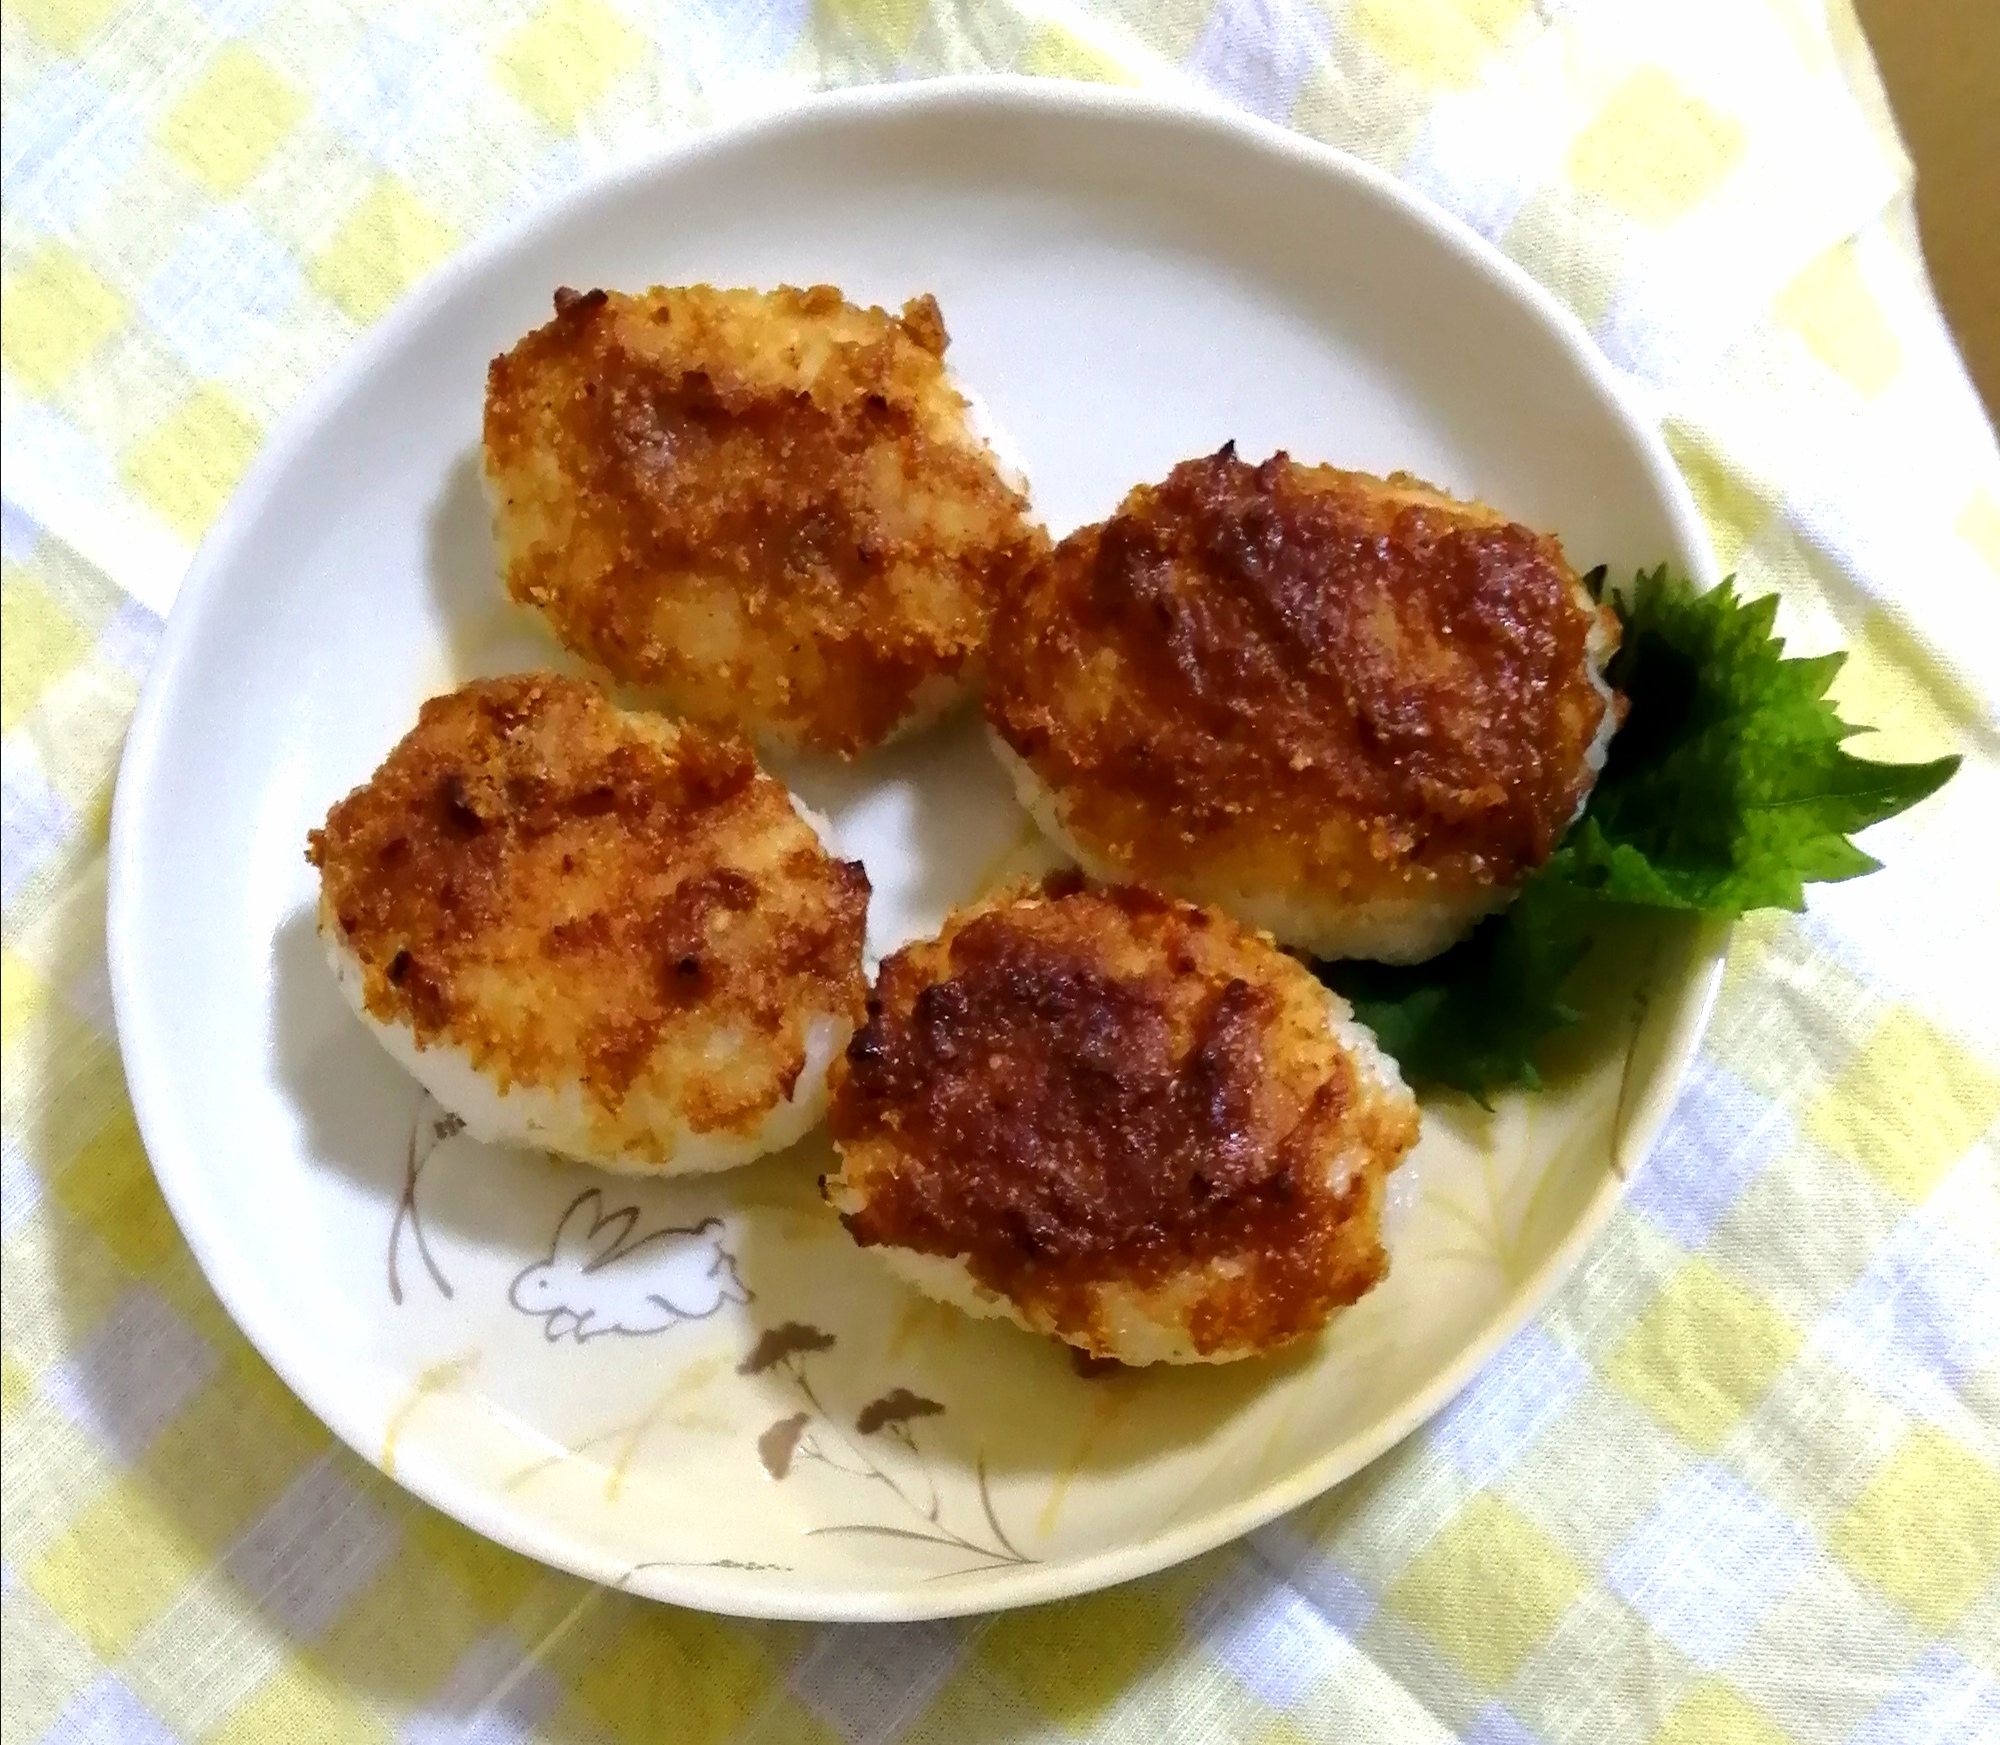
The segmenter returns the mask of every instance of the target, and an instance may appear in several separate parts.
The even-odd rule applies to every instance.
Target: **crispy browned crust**
[[[986,708],[994,728],[1057,794],[1068,829],[1086,849],[1135,877],[1377,898],[1510,884],[1549,856],[1592,780],[1585,759],[1606,705],[1590,681],[1585,648],[1597,618],[1556,541],[1398,475],[1391,479],[1296,464],[1283,454],[1252,467],[1227,448],[1130,493],[1112,520],[1071,534],[996,616]]]
[[[594,685],[549,674],[481,680],[423,705],[418,722],[369,781],[335,805],[307,848],[322,877],[323,912],[363,967],[366,1009],[381,1022],[408,1024],[423,1047],[443,1040],[464,1049],[497,1086],[579,1084],[588,1104],[611,1114],[639,1088],[678,1104],[692,1132],[747,1132],[790,1093],[805,1063],[805,1023],[816,1013],[859,1021],[866,992],[861,955],[868,886],[860,864],[834,861],[740,738],[617,711]],[[727,1058],[703,1059],[713,1043]]]
[[[843,1157],[843,1185],[866,1203],[842,1219],[858,1241],[966,1259],[974,1278],[1071,1342],[1107,1355],[1116,1348],[1099,1315],[1098,1286],[1126,1284],[1148,1292],[1221,1261],[1187,1311],[1188,1334],[1200,1353],[1264,1351],[1314,1330],[1373,1286],[1387,1269],[1377,1221],[1383,1178],[1417,1137],[1416,1109],[1366,1081],[1329,1027],[1326,994],[1299,964],[1219,913],[1130,887],[1092,887],[1070,874],[1011,890],[950,918],[940,939],[911,946],[884,962],[866,1022],[832,1072],[831,1130]]]
[[[543,611],[563,643],[682,714],[767,739],[851,755],[890,735],[939,683],[974,676],[993,604],[1046,542],[967,424],[967,409],[942,367],[947,338],[935,301],[917,297],[898,316],[847,304],[831,286],[760,293],[698,286],[642,294],[558,292],[555,318],[491,364],[485,415],[485,459],[510,593]]]

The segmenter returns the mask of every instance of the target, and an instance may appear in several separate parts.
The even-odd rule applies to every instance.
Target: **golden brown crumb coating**
[[[413,1033],[416,1050],[458,1050],[499,1095],[526,1088],[579,1098],[588,1141],[567,1148],[620,1168],[674,1167],[676,1146],[689,1136],[748,1136],[795,1090],[816,1024],[852,1031],[866,999],[861,950],[869,886],[860,865],[835,861],[739,737],[617,710],[592,683],[543,674],[486,679],[425,703],[416,724],[367,783],[334,806],[307,851],[322,876],[322,929],[360,966],[359,1000],[372,1020]]]
[[[1615,646],[1616,618],[1594,606],[1555,540],[1400,475],[1387,479],[1273,458],[1253,467],[1227,448],[1131,492],[1112,519],[1070,535],[996,617],[987,706],[995,732],[1048,791],[1061,827],[1092,869],[1222,903],[1291,944],[1337,951],[1345,920],[1387,936],[1431,911],[1474,919],[1550,854],[1593,782],[1610,704],[1597,669]]]
[[[739,730],[767,743],[853,755],[935,711],[977,676],[993,604],[1046,542],[971,423],[943,363],[948,339],[935,301],[920,296],[896,315],[847,303],[831,286],[762,292],[694,287],[627,294],[557,292],[555,318],[491,364],[485,414],[485,463],[509,592],[541,610],[564,644],[681,715]]]
[[[1416,1104],[1342,1005],[1293,959],[1217,912],[1130,887],[1096,887],[1065,873],[1036,886],[1017,886],[951,917],[939,940],[912,945],[885,961],[863,1026],[834,1070],[829,1123],[843,1163],[826,1190],[860,1244],[961,1261],[977,1290],[1003,1300],[1016,1318],[1097,1356],[1126,1362],[1227,1360],[1270,1350],[1313,1331],[1372,1287],[1387,1269],[1378,1223],[1385,1177],[1418,1137]]]

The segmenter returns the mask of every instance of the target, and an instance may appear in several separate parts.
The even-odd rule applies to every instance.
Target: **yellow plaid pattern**
[[[0,1442],[4,1442],[1,1695],[8,1741],[674,1741],[697,1745],[1466,1739],[1477,1745],[1879,1745],[2000,1739],[2000,1039],[1991,821],[2000,797],[1991,605],[2000,576],[2000,459],[1929,301],[1909,224],[1906,166],[1845,0],[1692,0],[1657,8],[1522,0],[687,0],[411,0],[391,8],[269,0],[14,0],[1,15],[8,195],[0,269],[4,445],[4,1206],[0,1210]],[[976,69],[1196,87],[1364,155],[1455,210],[1567,299],[1659,416],[1729,566],[1784,597],[1787,628],[1807,647],[1852,646],[1843,699],[1895,757],[1966,753],[1962,777],[1869,844],[1896,870],[1741,930],[1721,1011],[1674,1125],[1610,1231],[1556,1302],[1440,1421],[1320,1504],[1187,1568],[1088,1600],[989,1620],[880,1630],[748,1625],[645,1606],[527,1564],[415,1504],[330,1440],[232,1330],[178,1239],[148,1171],[119,1076],[102,962],[104,829],[115,756],[179,571],[277,417],[357,333],[454,248],[594,166],[665,137],[818,85]]]

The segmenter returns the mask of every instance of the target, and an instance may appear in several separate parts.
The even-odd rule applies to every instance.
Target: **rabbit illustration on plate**
[[[726,1303],[748,1303],[752,1295],[738,1277],[735,1258],[717,1239],[722,1221],[712,1216],[691,1227],[665,1227],[635,1237],[640,1214],[637,1205],[606,1212],[602,1190],[593,1187],[572,1201],[558,1226],[548,1256],[521,1271],[510,1286],[509,1299],[520,1312],[544,1320],[544,1336],[552,1343],[568,1337],[579,1344],[604,1334],[648,1335],[716,1314]]]

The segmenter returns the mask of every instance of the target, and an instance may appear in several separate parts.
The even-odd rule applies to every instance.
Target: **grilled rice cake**
[[[860,866],[831,858],[781,786],[759,770],[748,744],[736,736],[616,709],[594,684],[548,674],[482,680],[424,704],[417,724],[367,782],[333,807],[308,847],[323,884],[318,922],[336,974],[355,1011],[396,1057],[481,1139],[545,1147],[617,1171],[670,1174],[725,1168],[799,1139],[822,1115],[827,1070],[864,1012],[862,944],[869,887]]]
[[[1282,454],[1253,467],[1227,448],[1131,492],[1113,517],[1065,538],[996,617],[986,708],[998,749],[1042,827],[1096,877],[1140,880],[1206,902],[1317,956],[1419,961],[1459,939],[1546,859],[1587,798],[1622,707],[1601,675],[1618,639],[1616,616],[1593,600],[1554,540],[1401,474],[1387,479],[1296,463]]]
[[[1224,1362],[1268,1352],[1314,1332],[1381,1279],[1387,1264],[1379,1227],[1385,1179],[1418,1137],[1419,1111],[1396,1071],[1342,1002],[1288,955],[1218,912],[1133,887],[1095,887],[1068,873],[1011,889],[951,916],[938,939],[910,946],[884,962],[866,1022],[834,1069],[829,1120],[842,1168],[822,1185],[853,1237],[914,1286],[975,1315],[1004,1317],[1098,1357],[1128,1364]]]
[[[937,715],[978,681],[993,606],[1046,544],[1023,493],[976,431],[974,413],[945,368],[947,335],[935,301],[919,296],[897,313],[851,305],[831,286],[759,292],[696,286],[638,294],[558,292],[555,317],[490,366],[483,448],[506,584],[514,598],[538,609],[565,645],[670,712],[741,731],[765,746],[855,755]]]

